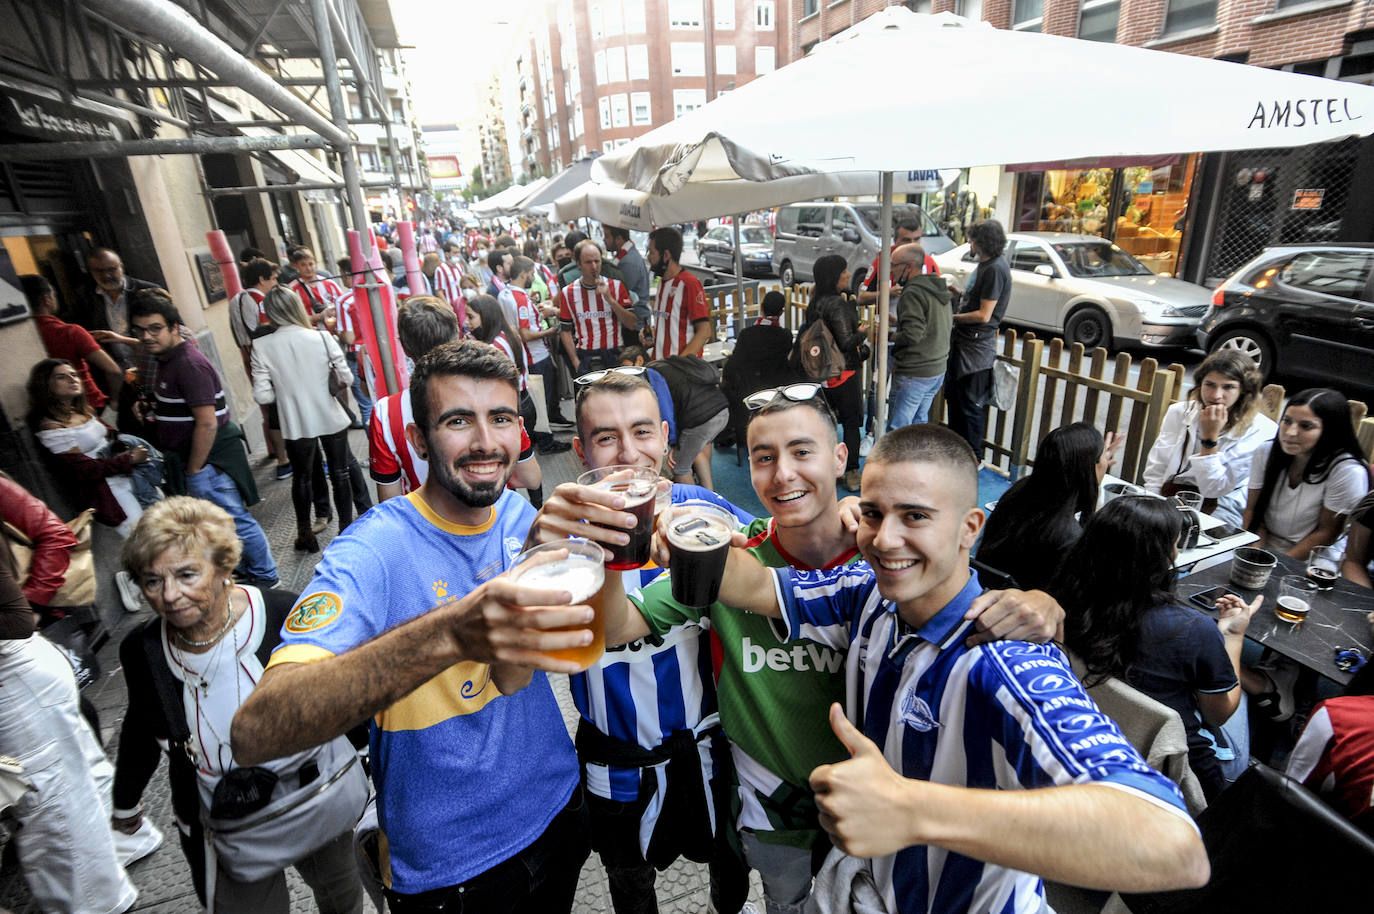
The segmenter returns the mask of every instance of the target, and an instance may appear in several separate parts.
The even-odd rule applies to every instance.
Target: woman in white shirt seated
[[[279,285],[267,293],[263,303],[264,313],[275,331],[255,340],[252,353],[253,398],[260,404],[276,403],[286,450],[292,466],[292,497],[298,533],[294,546],[297,551],[316,552],[320,549],[310,521],[312,464],[318,442],[323,449],[341,533],[353,519],[347,433],[352,420],[328,389],[331,371],[351,380],[351,372],[332,334],[312,328],[298,295]]]
[[[1204,511],[1230,523],[1239,525],[1244,510],[1251,460],[1256,450],[1272,441],[1276,428],[1274,421],[1259,412],[1261,385],[1260,375],[1251,357],[1234,350],[1220,350],[1203,361],[1193,374],[1194,387],[1186,399],[1168,408],[1159,433],[1148,454],[1142,480],[1147,491],[1168,496],[1180,490],[1195,490],[1204,498]]]
[[[1314,547],[1332,544],[1343,534],[1347,517],[1369,489],[1369,472],[1351,422],[1348,399],[1334,389],[1318,388],[1299,392],[1288,403],[1280,420],[1279,430],[1271,446],[1256,450],[1250,472],[1249,496],[1244,517],[1244,527],[1262,536],[1259,544],[1303,560]]]

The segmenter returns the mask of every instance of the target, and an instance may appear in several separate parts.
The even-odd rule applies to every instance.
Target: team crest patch
[[[926,732],[940,726],[928,704],[916,694],[914,685],[904,697],[902,703],[902,722],[913,729],[922,732]]]
[[[302,634],[319,630],[333,623],[341,615],[342,605],[338,596],[328,592],[317,592],[301,599],[288,616],[284,626],[286,631],[292,634]]]

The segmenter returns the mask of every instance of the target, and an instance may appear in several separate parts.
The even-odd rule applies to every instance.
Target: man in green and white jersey
[[[652,634],[662,636],[681,624],[710,628],[722,724],[731,743],[740,787],[737,824],[748,863],[761,873],[769,913],[801,911],[809,892],[812,876],[831,846],[819,823],[808,780],[813,768],[849,757],[828,724],[828,707],[844,695],[843,655],[807,638],[791,640],[768,620],[718,603],[705,610],[685,608],[672,600],[670,578],[665,574],[629,599],[640,612],[619,614],[626,604],[606,590],[607,645]],[[834,568],[858,560],[855,517],[837,503],[835,479],[844,473],[847,450],[837,439],[835,418],[815,384],[794,384],[745,399],[753,411],[747,435],[753,487],[771,517],[744,528],[750,550],[764,565],[812,570]],[[978,617],[979,641],[1008,637],[1044,641],[1054,634],[1063,613],[1047,594],[1010,591],[985,593],[968,611]]]

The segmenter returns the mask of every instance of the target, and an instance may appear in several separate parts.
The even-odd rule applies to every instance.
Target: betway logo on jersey
[[[824,646],[808,642],[794,645],[788,649],[755,645],[749,637],[743,639],[743,673],[761,672],[765,667],[775,671],[784,671],[788,670],[805,671],[815,670],[833,673],[841,671],[844,657]]]

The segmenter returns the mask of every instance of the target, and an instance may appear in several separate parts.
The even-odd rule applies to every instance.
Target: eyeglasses
[[[166,324],[157,323],[145,326],[132,325],[130,329],[130,334],[136,338],[140,338],[145,335],[154,336],[162,332],[168,328]]]
[[[821,383],[815,382],[803,382],[758,391],[745,397],[743,403],[750,411],[756,411],[772,403],[779,397],[795,402],[804,402],[815,398],[825,386]]]
[[[612,374],[620,374],[628,376],[643,376],[648,369],[643,366],[622,366],[620,367],[592,371],[574,378],[575,385],[584,386],[593,384]]]

